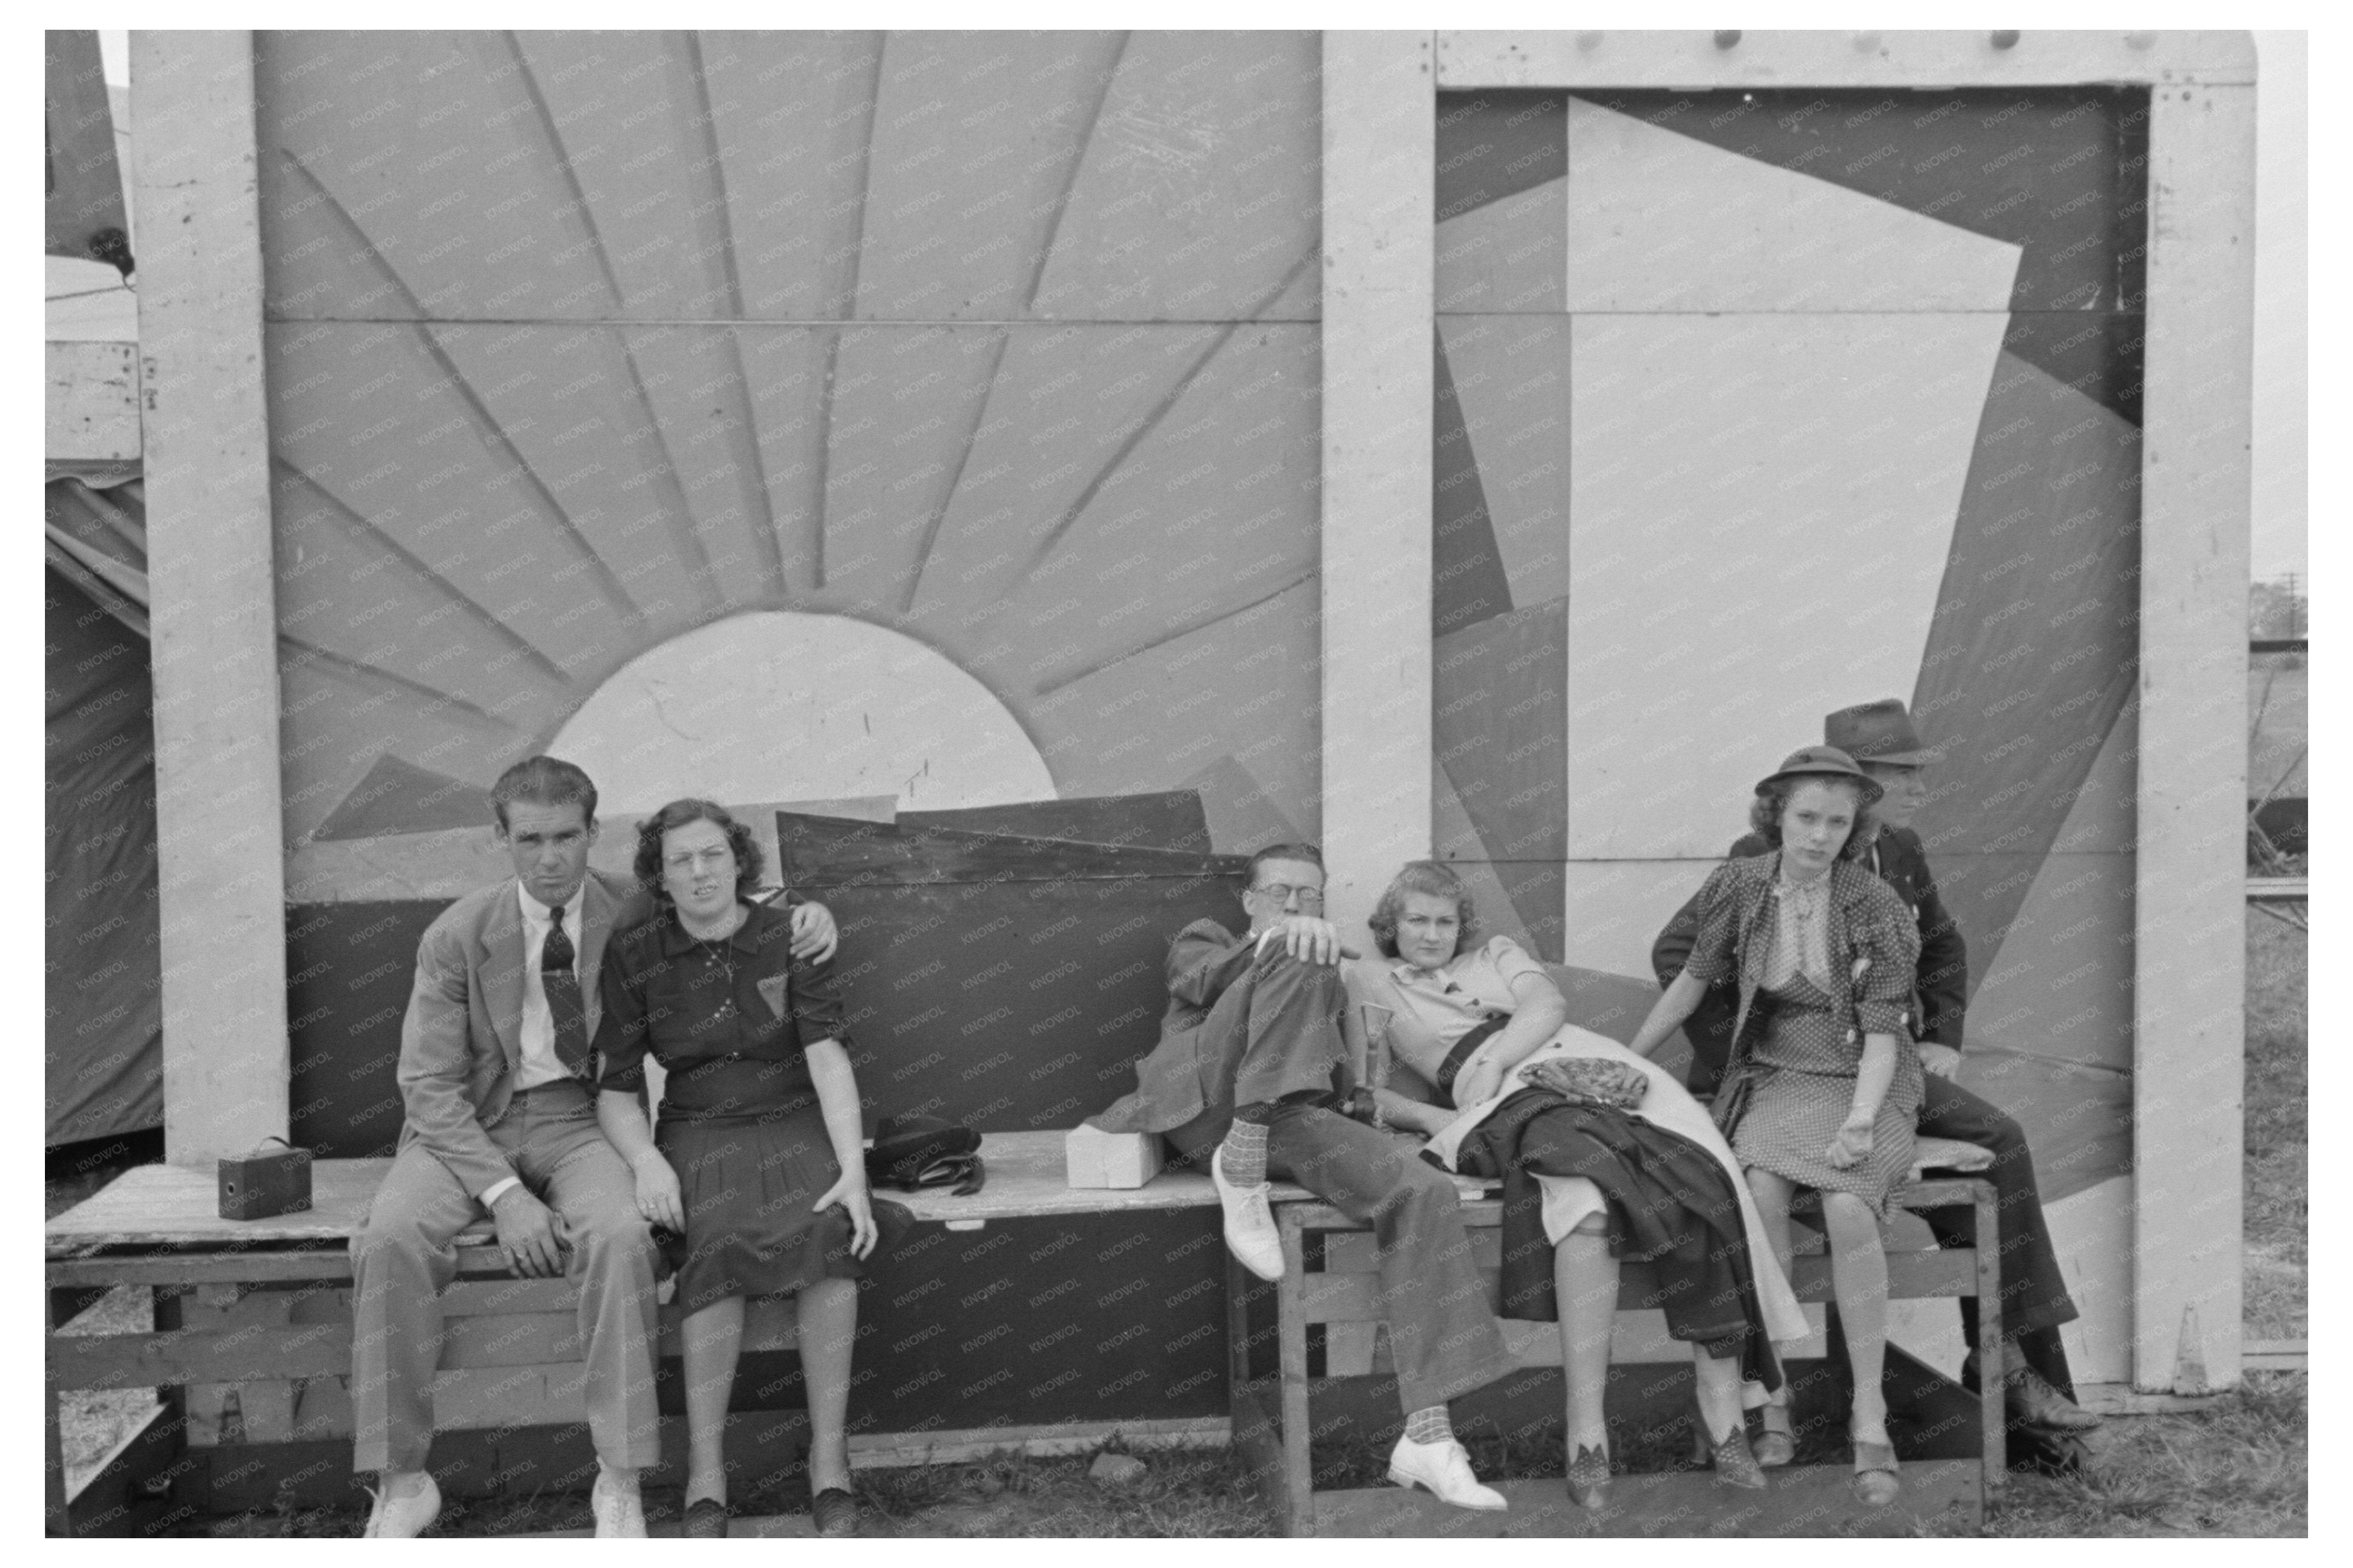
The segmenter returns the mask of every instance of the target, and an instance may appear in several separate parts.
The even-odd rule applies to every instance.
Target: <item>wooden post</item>
[[[174,1163],[200,1163],[289,1131],[278,676],[263,358],[252,37],[244,31],[133,32],[131,53],[138,130],[134,148],[155,746],[166,1155]]]
[[[1326,915],[1347,933],[1359,933],[1379,890],[1402,861],[1428,855],[1431,842],[1431,628],[1435,94],[1431,34],[1398,32],[1328,32],[1324,36],[1323,150],[1322,777],[1324,847],[1328,864]]]
[[[2134,1386],[2144,1392],[2227,1389],[2241,1376],[2246,598],[2250,544],[2254,88],[2251,80],[2152,86],[2142,513],[2137,873],[2136,877]]]

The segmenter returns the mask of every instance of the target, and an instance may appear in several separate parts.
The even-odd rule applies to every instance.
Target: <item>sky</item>
[[[2291,572],[2307,575],[2307,34],[2300,30],[2255,30],[2259,70],[2253,378],[2251,575],[2259,581]],[[118,86],[128,81],[127,31],[100,31],[105,78]]]

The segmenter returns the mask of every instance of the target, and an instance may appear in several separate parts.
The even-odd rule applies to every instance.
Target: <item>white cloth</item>
[[[515,889],[523,925],[522,1005],[520,1030],[522,1061],[516,1071],[514,1088],[517,1092],[576,1076],[564,1066],[556,1051],[554,1024],[546,1000],[541,968],[543,946],[553,928],[551,909],[526,891],[518,879]],[[578,974],[586,880],[564,907],[564,929],[574,945],[574,970]],[[507,1177],[484,1191],[480,1201],[488,1209],[520,1178]]]
[[[1526,1076],[1531,1067],[1546,1059],[1583,1057],[1620,1061],[1642,1070],[1649,1086],[1635,1113],[1654,1126],[1687,1139],[1707,1151],[1725,1170],[1740,1207],[1766,1331],[1776,1342],[1800,1339],[1810,1331],[1803,1311],[1779,1268],[1736,1160],[1707,1113],[1669,1073],[1605,1036],[1568,1024],[1506,1076],[1500,1089],[1487,1100],[1464,1110],[1428,1142],[1426,1151],[1453,1172],[1463,1138],[1496,1110],[1507,1097],[1528,1086]],[[1587,1215],[1600,1211],[1606,1200],[1591,1180],[1537,1174],[1544,1196],[1543,1219],[1547,1238],[1556,1245]]]

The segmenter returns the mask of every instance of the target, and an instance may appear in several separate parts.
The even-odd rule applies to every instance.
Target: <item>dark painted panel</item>
[[[901,811],[896,819],[899,827],[911,831],[935,828],[1113,847],[1135,847],[1206,856],[1211,853],[1210,838],[1199,795],[1191,789],[1124,795],[1080,797],[941,811]]]
[[[395,1152],[405,1117],[396,1078],[401,1026],[412,985],[416,955],[422,934],[450,900],[295,905],[289,909],[287,936],[290,1131],[291,1142],[322,1158],[356,1158],[388,1155]]]
[[[1436,217],[1440,222],[1555,179],[1567,177],[1567,95],[1554,89],[1482,89],[1439,94],[1436,141]]]
[[[1509,613],[1514,608],[1511,587],[1497,545],[1478,462],[1451,369],[1444,337],[1433,328],[1435,404],[1433,429],[1433,549],[1432,636],[1440,637]]]

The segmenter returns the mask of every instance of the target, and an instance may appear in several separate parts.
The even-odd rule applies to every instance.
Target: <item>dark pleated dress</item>
[[[671,911],[614,939],[601,970],[602,1016],[596,1039],[603,1089],[640,1091],[649,1051],[668,1073],[654,1141],[681,1179],[688,1233],[664,1239],[664,1253],[679,1276],[677,1301],[689,1313],[731,1295],[790,1293],[826,1279],[862,1279],[849,1218],[838,1205],[815,1213],[812,1206],[840,1175],[809,1072],[805,1044],[832,1038],[849,1047],[841,1001],[828,969],[789,957],[789,922],[784,911],[751,904],[744,923],[725,942],[702,941],[688,933]],[[879,1250],[895,1241],[905,1211],[878,1203]]]

